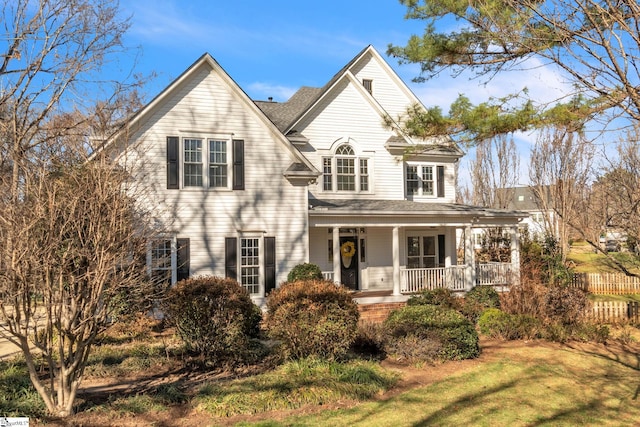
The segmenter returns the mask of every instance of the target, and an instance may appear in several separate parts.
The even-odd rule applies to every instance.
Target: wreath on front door
[[[345,257],[352,258],[355,254],[355,246],[354,242],[350,241],[347,241],[341,245],[341,255]]]

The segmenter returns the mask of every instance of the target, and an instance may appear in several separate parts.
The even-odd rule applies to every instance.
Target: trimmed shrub
[[[500,308],[500,297],[497,291],[491,286],[476,286],[465,295],[461,310],[463,314],[473,322],[475,323],[484,310],[491,308]]]
[[[480,316],[478,320],[478,326],[482,334],[494,338],[506,340],[525,339],[531,339],[540,336],[541,326],[540,321],[533,317],[526,315],[510,314],[502,311],[496,308],[488,308]]]
[[[310,263],[303,263],[295,266],[289,273],[287,277],[287,281],[291,282],[303,280],[323,280],[323,276],[320,268],[318,265]]]
[[[457,310],[461,307],[461,300],[457,297],[447,288],[437,288],[430,290],[425,290],[415,295],[411,296],[407,303],[408,306],[421,305],[434,305]]]
[[[264,324],[269,337],[279,342],[283,357],[290,359],[297,359],[311,356],[315,356],[331,360],[341,358],[345,356],[356,337],[358,325],[359,313],[356,305],[347,289],[328,281],[313,280],[289,282],[272,291],[267,300],[267,313]]]
[[[430,347],[434,349],[434,360],[457,360],[474,358],[479,355],[478,335],[472,323],[457,311],[445,307],[433,305],[412,305],[393,311],[386,320],[384,324],[387,329],[391,339],[397,340],[412,336],[430,343]]]
[[[578,288],[558,285],[554,285],[549,287],[545,296],[546,316],[553,322],[559,322],[563,324],[575,324],[580,322],[584,319],[585,311],[589,306],[589,303],[586,291]]]
[[[251,338],[257,338],[261,319],[261,311],[252,301],[247,291],[234,280],[210,276],[202,276],[183,280],[169,290],[163,307],[170,323],[176,326],[177,333],[184,342],[188,351],[200,356],[213,363],[224,362],[235,363],[245,361],[250,357],[254,343]]]
[[[514,339],[509,332],[511,329],[511,315],[496,308],[489,308],[482,313],[478,320],[478,327],[481,333],[493,338],[508,339]]]

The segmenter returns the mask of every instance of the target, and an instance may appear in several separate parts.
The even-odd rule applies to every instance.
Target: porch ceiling
[[[482,227],[487,226],[505,226],[516,225],[524,218],[529,216],[527,212],[521,211],[493,209],[467,205],[448,203],[425,203],[403,200],[340,199],[325,199],[321,200],[309,197],[309,217],[311,226],[335,225],[380,226],[396,225],[401,226],[413,226],[417,225],[432,226],[437,225]]]

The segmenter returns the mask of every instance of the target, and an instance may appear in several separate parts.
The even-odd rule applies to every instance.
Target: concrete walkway
[[[22,354],[19,348],[13,344],[9,342],[6,338],[0,336],[0,360],[6,360]]]

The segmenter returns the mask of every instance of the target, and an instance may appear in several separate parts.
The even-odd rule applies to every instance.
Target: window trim
[[[262,290],[264,289],[264,244],[262,236],[253,235],[247,234],[249,235],[239,235],[237,242],[238,246],[237,257],[238,257],[237,264],[237,280],[240,285],[248,291],[251,296],[258,296],[263,294]],[[244,283],[244,269],[253,269],[257,270],[257,274],[252,274],[252,277],[257,277],[257,283],[252,283],[250,284]],[[256,246],[250,246],[244,247],[243,242],[255,241],[257,245],[257,256],[252,254],[245,255],[243,250],[247,251],[256,249]],[[257,257],[257,264],[244,264],[245,259],[252,259]],[[256,292],[251,292],[255,288]]]
[[[404,191],[406,199],[424,199],[441,198],[445,197],[444,190],[446,182],[445,183],[444,170],[445,166],[436,163],[422,162],[415,162],[411,161],[404,164]],[[417,182],[416,186],[418,191],[413,194],[409,192],[409,168],[416,168]],[[425,168],[430,168],[430,179],[424,180],[425,172]],[[430,191],[425,193],[425,184],[430,184]]]
[[[187,273],[187,277],[191,275],[190,268],[190,239],[174,235],[172,236],[159,236],[147,243],[147,250],[146,259],[147,273],[149,277],[153,278],[154,271],[170,271],[170,285],[172,286],[178,282],[179,265],[178,267],[179,257],[180,250],[186,249],[187,255],[185,262]],[[154,254],[157,242],[169,242],[169,264],[168,268],[154,268]],[[184,246],[180,247],[178,243],[182,242]]]
[[[175,189],[191,191],[215,190],[226,191],[245,189],[245,160],[244,139],[235,139],[233,135],[213,132],[190,132],[182,131],[180,136],[167,136],[166,152],[167,160],[167,189]],[[226,170],[226,186],[212,186],[211,168],[214,164],[211,160],[211,146],[214,141],[225,142]],[[185,152],[186,141],[200,140],[200,161],[196,162],[200,167],[200,174],[197,178],[201,181],[201,185],[185,185],[185,178],[186,166],[194,163],[185,161],[187,156]]]
[[[322,155],[321,160],[322,179],[321,182],[321,191],[325,193],[344,194],[371,194],[373,185],[372,180],[372,166],[371,157],[358,154],[351,143],[345,142],[338,145],[330,155]],[[339,177],[344,176],[353,176],[353,189],[338,189]],[[353,169],[353,174],[339,173],[339,165],[343,170],[344,166],[338,163],[343,160],[350,160],[352,164],[347,166]],[[353,154],[343,154],[342,151],[347,147]],[[362,190],[365,185],[366,189]]]
[[[233,250],[232,257],[225,255],[225,276],[237,281],[242,286],[249,291],[251,297],[262,297],[266,295],[267,277],[267,239],[275,239],[271,241],[274,251],[273,256],[275,257],[273,267],[277,269],[277,243],[274,236],[270,236],[263,233],[253,232],[248,232],[244,233],[240,233],[225,238],[225,254],[228,254],[231,242],[235,242],[232,246]],[[243,283],[243,252],[243,240],[257,239],[258,243],[258,283],[251,285]],[[252,292],[247,286],[257,286],[257,292]],[[277,276],[277,270],[272,272]],[[232,270],[234,275],[229,275]],[[274,279],[274,284],[277,285]]]
[[[443,254],[439,254],[439,238],[437,233],[425,232],[414,232],[408,232],[405,238],[405,264],[407,269],[422,268],[439,268],[444,266],[439,264]],[[409,255],[409,239],[413,238],[417,238],[419,243],[419,249],[420,253],[417,255]],[[434,254],[425,255],[424,250],[424,238],[429,238],[433,239]],[[428,257],[433,258],[434,263],[434,267],[425,267],[423,264],[424,258]],[[409,257],[414,258],[418,258],[420,266],[418,267],[409,267]]]

